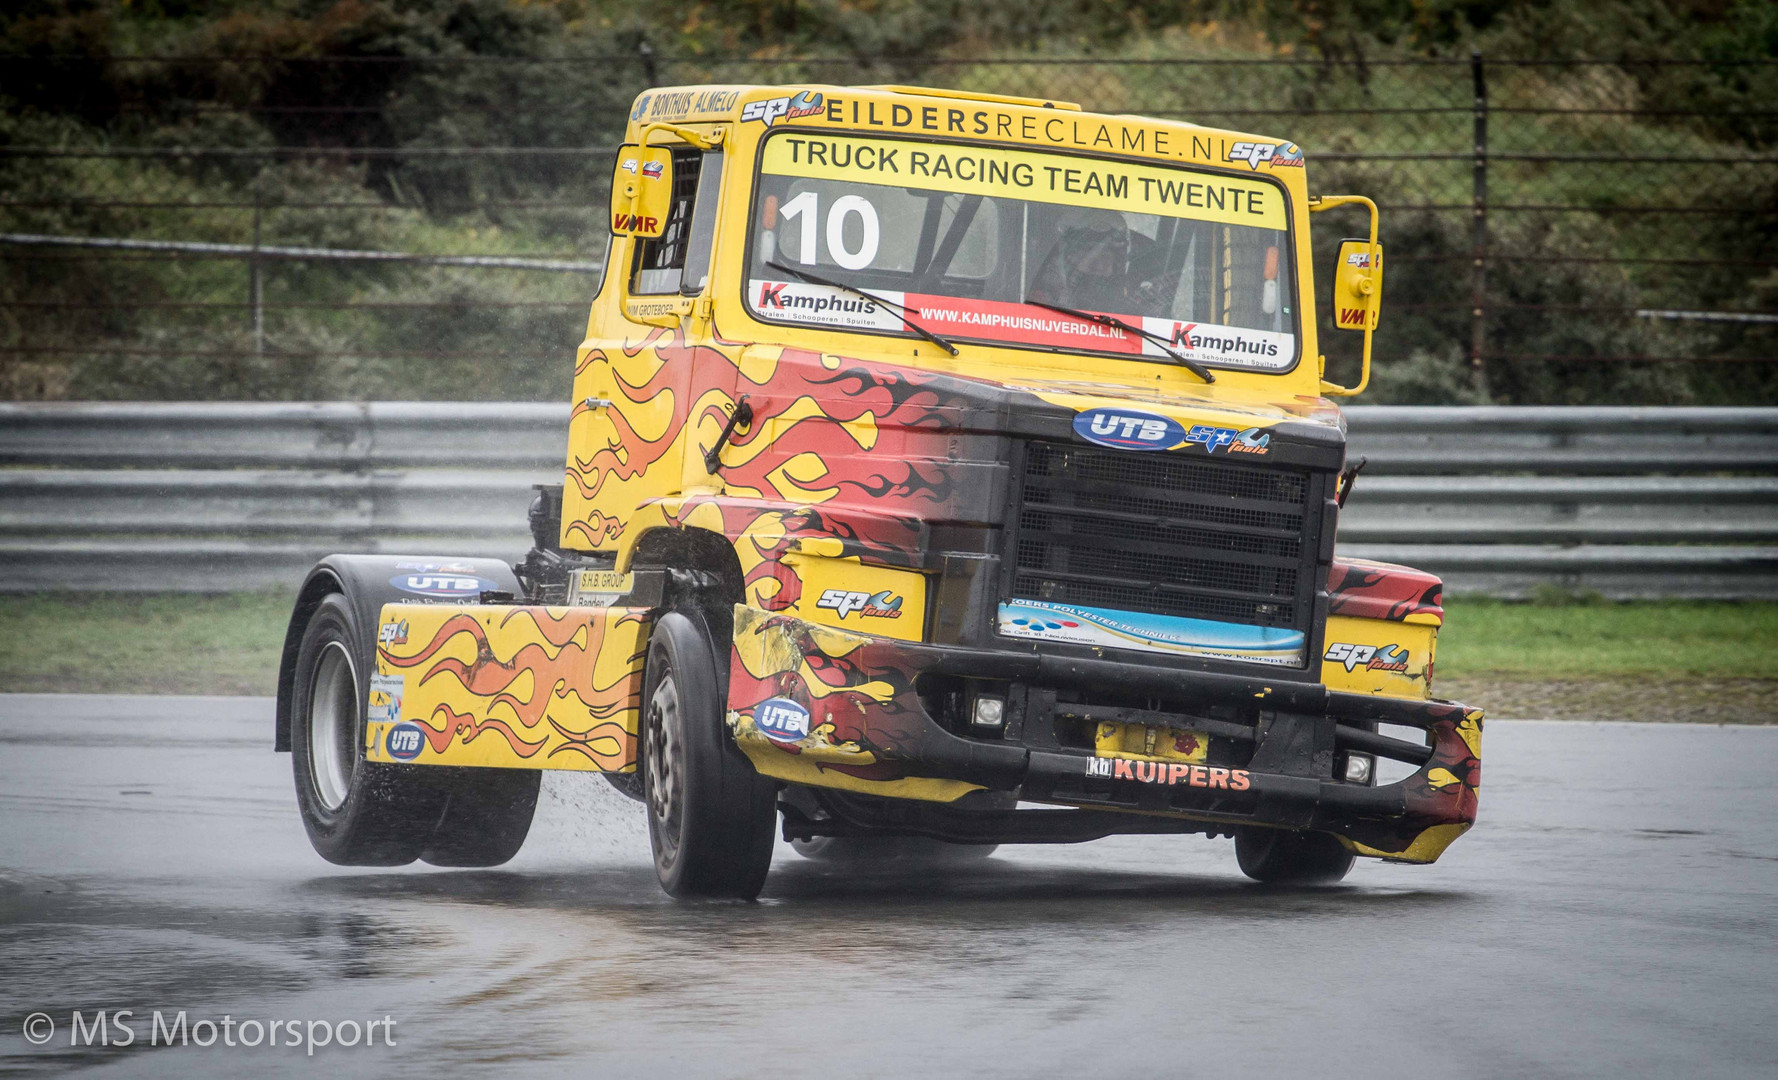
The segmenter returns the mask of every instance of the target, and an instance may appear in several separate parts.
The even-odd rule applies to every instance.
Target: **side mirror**
[[[1322,394],[1346,398],[1362,393],[1370,381],[1373,334],[1378,322],[1382,282],[1382,246],[1378,241],[1379,213],[1374,201],[1363,196],[1330,195],[1309,197],[1308,208],[1312,214],[1347,206],[1363,206],[1369,213],[1369,233],[1366,239],[1342,240],[1333,285],[1334,324],[1336,328],[1360,331],[1364,333],[1359,382],[1353,386],[1345,386],[1325,379],[1326,357],[1320,356]]]
[[[1333,288],[1334,324],[1338,329],[1356,331],[1374,331],[1378,325],[1383,277],[1383,246],[1365,239],[1345,239],[1340,246]]]
[[[611,188],[611,229],[612,235],[657,238],[664,232],[673,190],[673,168],[670,148],[625,144],[619,148]]]

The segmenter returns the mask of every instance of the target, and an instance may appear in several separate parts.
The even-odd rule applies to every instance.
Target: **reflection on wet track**
[[[759,904],[675,904],[655,886],[639,809],[592,776],[551,774],[527,848],[500,871],[350,870],[328,866],[310,851],[293,804],[288,757],[269,753],[269,703],[258,699],[17,696],[0,698],[0,1073],[212,1076],[307,1074],[434,1077],[459,1073],[716,1076],[1232,1076],[1304,1071],[1333,1076],[1771,1075],[1778,1067],[1778,1032],[1768,1022],[1778,986],[1778,815],[1769,780],[1778,764],[1778,729],[1495,722],[1488,730],[1481,824],[1433,868],[1361,863],[1342,888],[1270,891],[1245,882],[1226,843],[1191,837],[1122,837],[1074,847],[1004,849],[991,861],[942,871],[836,870],[781,849]],[[197,1019],[395,1020],[395,1047],[148,1047],[148,1016],[156,1009]],[[67,1019],[72,1010],[134,1010],[134,1046],[69,1046]],[[54,1040],[39,1049],[20,1036],[23,1017],[41,1009],[59,1024]]]

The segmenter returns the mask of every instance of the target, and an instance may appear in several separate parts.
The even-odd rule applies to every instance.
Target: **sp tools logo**
[[[1186,433],[1185,442],[1193,444],[1202,445],[1207,453],[1214,454],[1217,449],[1226,447],[1233,443],[1240,433],[1235,430],[1207,425],[1195,425]]]
[[[1228,445],[1227,452],[1232,453],[1264,454],[1269,451],[1269,434],[1263,433],[1256,427],[1242,430],[1235,437],[1234,441]]]
[[[378,638],[379,645],[395,645],[406,644],[408,637],[408,623],[405,619],[396,623],[384,623],[379,627]]]
[[[795,119],[821,112],[825,106],[821,92],[803,91],[795,95],[748,103],[744,106],[740,117],[741,121],[761,121],[769,128],[781,120]]]
[[[1273,143],[1240,141],[1231,145],[1225,159],[1232,162],[1246,161],[1252,170],[1258,170],[1264,163],[1276,167],[1300,167],[1304,164],[1301,149],[1294,143],[1277,144]]]
[[[854,612],[866,617],[895,619],[901,616],[902,597],[886,590],[874,594],[838,589],[829,589],[824,592],[817,602],[817,608],[835,611],[843,621]]]
[[[1090,442],[1115,449],[1134,450],[1167,450],[1178,445],[1186,435],[1183,426],[1171,418],[1143,411],[1123,408],[1095,408],[1079,414],[1074,418],[1073,427],[1077,435]]]
[[[1185,436],[1185,443],[1203,446],[1207,453],[1214,454],[1219,448],[1230,454],[1240,453],[1262,455],[1269,452],[1269,435],[1256,428],[1238,430],[1207,425],[1194,425]]]
[[[1408,669],[1409,653],[1405,648],[1395,644],[1376,646],[1337,642],[1329,645],[1324,657],[1325,661],[1342,664],[1349,673],[1361,665],[1367,670],[1405,673]]]

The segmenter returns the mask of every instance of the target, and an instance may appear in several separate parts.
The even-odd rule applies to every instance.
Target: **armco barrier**
[[[292,587],[313,559],[332,551],[519,557],[529,544],[524,522],[532,484],[559,480],[567,411],[565,405],[484,403],[130,404],[0,404],[0,591],[88,589],[205,591]],[[1452,591],[1521,596],[1543,583],[1619,596],[1778,597],[1778,409],[1350,407],[1351,457],[1368,461],[1340,522],[1341,553],[1403,562],[1441,573]]]

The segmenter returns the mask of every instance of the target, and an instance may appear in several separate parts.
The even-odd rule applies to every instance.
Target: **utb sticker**
[[[795,701],[782,698],[773,698],[760,703],[754,710],[755,727],[770,740],[783,743],[795,743],[807,737],[810,732],[810,715],[807,709]]]

